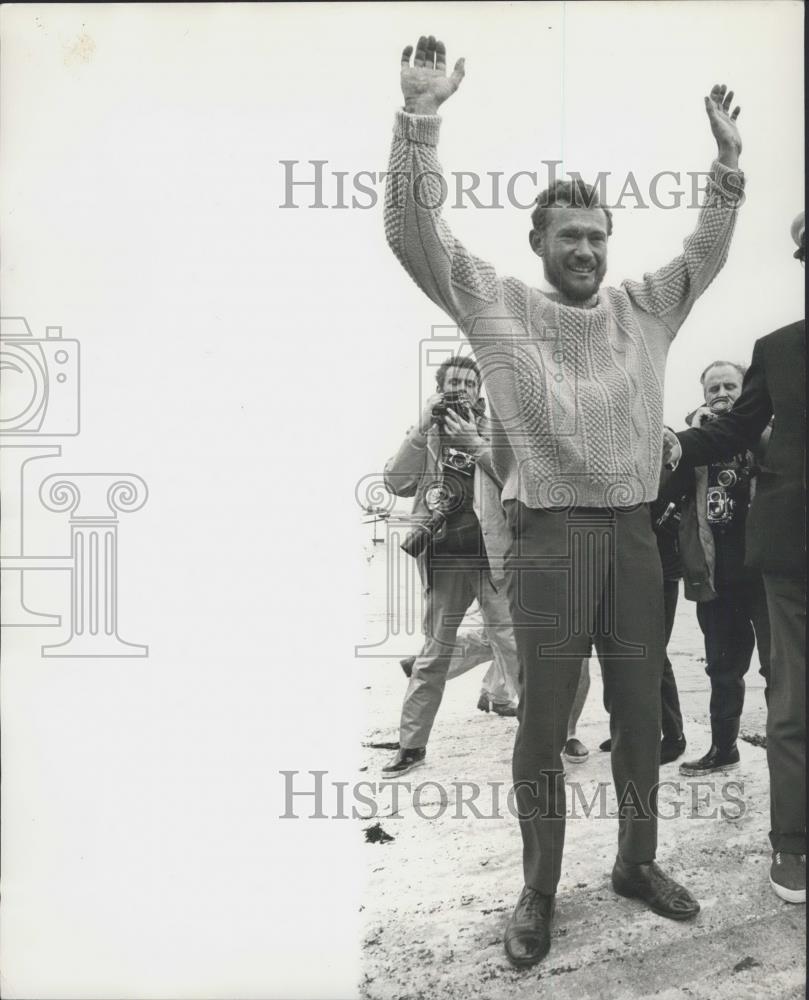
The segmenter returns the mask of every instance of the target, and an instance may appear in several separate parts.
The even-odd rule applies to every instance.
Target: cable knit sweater
[[[685,240],[683,253],[658,271],[615,288],[601,288],[593,308],[564,306],[514,277],[499,277],[492,266],[469,253],[451,232],[441,215],[442,179],[436,149],[441,118],[397,112],[385,203],[385,228],[389,245],[418,286],[460,326],[471,344],[480,365],[491,410],[493,465],[503,485],[502,500],[517,499],[529,507],[626,507],[656,499],[661,461],[665,361],[671,343],[698,296],[706,289],[725,262],[743,185],[743,175],[714,162],[695,232]]]

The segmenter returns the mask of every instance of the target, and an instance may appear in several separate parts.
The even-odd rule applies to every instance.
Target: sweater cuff
[[[427,443],[427,436],[422,434],[417,426],[414,426],[408,431],[406,436],[409,444],[416,450],[425,450]]]
[[[745,175],[743,171],[731,169],[715,159],[711,166],[710,179],[718,189],[724,201],[732,205],[738,205],[742,203],[744,196]]]
[[[394,126],[394,136],[410,141],[434,146],[438,143],[441,119],[439,115],[412,115],[400,109],[396,114]]]

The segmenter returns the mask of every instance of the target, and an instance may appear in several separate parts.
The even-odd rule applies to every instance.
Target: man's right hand
[[[433,36],[421,36],[417,44],[412,67],[409,60],[413,52],[413,46],[408,46],[403,50],[401,62],[401,85],[405,103],[404,110],[409,114],[435,115],[440,105],[457,90],[464,76],[464,58],[458,60],[451,75],[446,77],[446,50],[444,44]]]
[[[421,412],[419,423],[419,433],[425,436],[436,419],[433,413],[433,409],[443,398],[440,393],[435,393],[427,399]]]
[[[716,414],[706,405],[704,406],[700,406],[692,415],[690,422],[690,426],[699,428],[705,423],[710,421],[716,419]]]

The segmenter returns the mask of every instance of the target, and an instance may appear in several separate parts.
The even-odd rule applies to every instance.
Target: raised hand
[[[454,411],[448,408],[443,421],[443,430],[446,441],[450,446],[462,449],[474,449],[483,443],[474,420],[466,420]]]
[[[407,46],[403,51],[401,61],[401,85],[405,103],[405,111],[412,114],[436,114],[439,106],[457,90],[464,75],[464,58],[458,60],[450,76],[446,72],[446,50],[444,44],[433,36],[421,36],[417,44],[412,67],[409,60],[413,52],[413,46]]]
[[[719,154],[718,159],[727,166],[734,168],[738,166],[738,157],[742,149],[742,141],[736,124],[741,108],[737,106],[730,112],[734,94],[723,84],[713,86],[709,96],[705,96],[705,105],[712,131],[717,143]]]

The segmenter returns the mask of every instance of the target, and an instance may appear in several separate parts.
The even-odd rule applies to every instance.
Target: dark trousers
[[[677,687],[671,663],[666,650],[663,666],[663,672],[661,684],[662,732],[663,739],[670,742],[678,742],[683,737],[683,723]],[[670,639],[674,623],[679,593],[679,580],[664,580],[663,587],[664,621],[664,636],[666,647]]]
[[[805,690],[806,662],[805,658],[806,588],[803,580],[765,574],[764,579],[772,632],[770,687],[767,724],[767,750],[771,791],[771,843],[774,850],[799,854],[806,854],[805,715]]]
[[[713,601],[697,602],[697,617],[705,638],[706,670],[711,682],[710,715],[714,739],[717,745],[732,744],[736,737],[744,703],[745,685],[744,676],[749,668],[754,648],[758,646],[762,674],[765,679],[765,697],[768,697],[768,681],[770,669],[770,627],[766,597],[762,580],[757,576],[753,580],[722,587]]]
[[[657,839],[656,788],[658,779],[661,714],[661,676],[664,657],[664,638],[662,570],[647,506],[628,511],[600,509],[537,510],[509,500],[505,502],[513,540],[505,560],[506,582],[523,683],[518,712],[519,724],[513,756],[513,779],[523,841],[524,883],[544,893],[554,893],[560,877],[564,841],[566,797],[561,752],[582,663],[593,641],[601,664],[605,707],[610,714],[611,760],[619,811],[618,853],[628,863],[647,863],[655,857]]]

